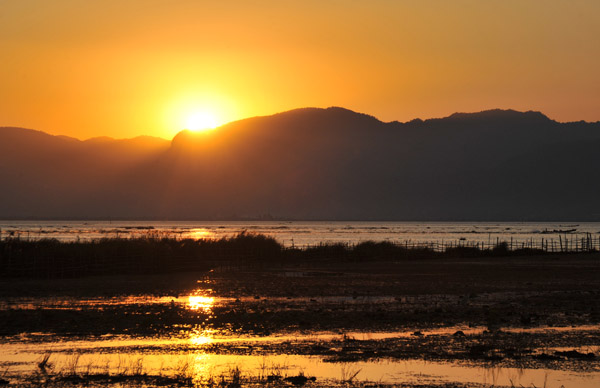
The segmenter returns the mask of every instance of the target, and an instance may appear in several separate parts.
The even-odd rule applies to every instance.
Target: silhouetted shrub
[[[507,242],[499,242],[492,250],[493,254],[497,256],[500,255],[507,255],[510,251],[509,252],[509,247]]]

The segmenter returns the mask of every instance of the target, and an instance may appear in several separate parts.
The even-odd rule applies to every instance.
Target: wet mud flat
[[[295,330],[324,330],[347,329],[387,330],[399,328],[452,326],[462,324],[473,326],[486,326],[492,329],[503,327],[556,326],[582,325],[600,323],[600,254],[555,256],[495,258],[451,258],[351,263],[327,262],[275,270],[243,271],[218,271],[212,274],[211,290],[216,295],[231,298],[244,308],[220,312],[227,315],[229,322],[260,322],[268,331],[278,331],[291,327]]]
[[[52,280],[45,281],[13,280],[0,283],[0,350],[14,355],[0,361],[0,369],[10,379],[39,374],[39,362],[48,352],[56,363],[76,356],[89,357],[88,367],[96,360],[120,354],[147,360],[146,379],[131,373],[127,384],[209,386],[210,380],[198,380],[198,374],[171,381],[157,379],[162,375],[155,358],[177,359],[184,356],[230,357],[229,370],[214,369],[212,383],[227,386],[295,386],[293,381],[284,379],[302,375],[317,380],[294,380],[307,386],[354,385],[444,387],[517,385],[512,378],[494,381],[489,377],[461,380],[467,369],[437,380],[419,376],[388,377],[377,369],[394,370],[404,362],[428,372],[450,365],[479,370],[522,370],[580,374],[594,385],[600,377],[600,258],[596,254],[558,256],[493,258],[444,258],[401,261],[340,262],[335,260],[274,266],[231,266],[198,273]],[[305,369],[290,368],[270,378],[254,369],[241,372],[236,380],[231,368],[261,359],[284,357],[301,357],[293,362]],[[114,366],[86,381],[83,370],[59,374],[56,368],[53,384],[125,384],[114,377]],[[164,373],[165,378],[177,378],[177,372]],[[104,372],[106,380],[93,382]],[[349,376],[359,370],[357,376],[348,381]]]

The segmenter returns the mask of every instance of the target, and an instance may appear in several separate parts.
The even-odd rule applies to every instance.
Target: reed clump
[[[135,274],[160,274],[178,272],[196,272],[219,268],[253,267],[257,268],[302,263],[319,262],[325,260],[346,262],[386,261],[448,257],[499,257],[523,255],[540,255],[555,251],[546,244],[543,248],[530,244],[514,245],[499,241],[493,245],[457,243],[444,244],[426,243],[402,243],[366,241],[355,245],[340,243],[327,243],[304,247],[285,247],[272,237],[260,234],[242,232],[232,236],[218,239],[182,239],[172,235],[163,235],[150,232],[142,237],[128,238],[106,238],[88,241],[61,242],[55,239],[22,239],[18,237],[7,237],[0,240],[0,278],[74,278],[87,276]],[[587,246],[585,250],[566,251],[564,253],[597,252],[593,245],[584,245],[584,241],[576,247]]]
[[[81,364],[80,354],[74,354],[65,360],[62,366],[53,367],[48,361],[52,354],[46,353],[43,358],[38,370],[22,374],[10,374],[2,385],[26,387],[47,387],[100,386],[121,387],[125,386],[146,387],[185,387],[208,388],[277,387],[304,386],[308,383],[316,383],[316,377],[306,376],[302,371],[297,374],[288,375],[277,365],[256,374],[251,371],[243,372],[239,365],[232,365],[228,369],[220,371],[208,370],[197,370],[194,358],[184,359],[173,367],[147,368],[143,357],[118,359],[117,364],[104,363],[92,360]],[[344,381],[331,381],[321,385],[310,385],[315,387],[326,386],[346,386]]]
[[[5,238],[0,241],[0,277],[59,278],[70,278],[88,276],[126,274],[157,274],[173,272],[203,271],[232,262],[250,262],[271,261],[279,258],[283,247],[272,238],[258,234],[240,233],[234,236],[215,240],[207,239],[194,240],[152,235],[136,238],[106,238],[89,241],[61,242],[54,239],[26,240],[18,238]]]

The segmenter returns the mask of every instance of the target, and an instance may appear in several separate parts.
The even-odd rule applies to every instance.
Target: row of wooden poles
[[[536,239],[532,238],[526,239],[520,239],[500,240],[499,236],[495,240],[489,239],[487,241],[462,239],[433,241],[422,241],[410,240],[390,242],[395,245],[407,249],[427,249],[436,252],[444,252],[448,250],[459,248],[469,248],[482,250],[504,249],[509,251],[526,250],[538,250],[551,253],[561,253],[591,252],[600,251],[600,234],[594,235],[590,233],[570,234],[559,235],[556,237]],[[296,245],[294,248],[306,249],[316,247],[313,245],[308,245],[300,246]],[[356,243],[347,243],[346,246],[351,248],[357,245]]]

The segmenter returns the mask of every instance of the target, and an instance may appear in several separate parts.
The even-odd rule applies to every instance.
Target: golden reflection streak
[[[215,237],[215,233],[205,228],[196,228],[198,229],[194,229],[190,230],[189,235],[188,233],[189,238],[196,239],[196,240],[205,239],[210,239]]]
[[[191,364],[190,373],[195,386],[199,386],[212,385],[209,383],[215,375],[215,366],[211,356],[205,353],[200,353],[194,355],[191,360]]]
[[[196,345],[204,345],[212,343],[214,340],[213,338],[209,336],[197,335],[192,335],[190,339],[191,344]]]
[[[190,295],[188,298],[188,308],[191,310],[200,310],[206,313],[210,313],[215,302],[215,298],[213,297],[200,296],[194,295]]]
[[[215,302],[215,298],[213,297],[194,295],[188,295],[188,307],[190,310],[201,311],[208,314],[212,313],[212,308]],[[210,330],[203,330],[205,331],[192,333],[190,337],[190,342],[195,345],[201,345],[208,344],[213,342],[212,331]]]

